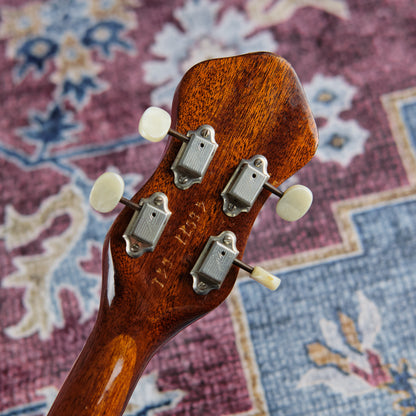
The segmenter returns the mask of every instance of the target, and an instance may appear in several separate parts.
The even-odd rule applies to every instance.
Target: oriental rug
[[[262,265],[283,279],[278,292],[269,292],[242,274],[229,299],[219,308],[179,334],[154,357],[134,393],[125,414],[129,416],[312,415],[328,416],[363,415],[416,416],[416,6],[413,0],[174,0],[167,2],[160,0],[1,0],[0,13],[0,416],[45,415],[93,326],[99,304],[102,242],[116,214],[101,215],[89,208],[88,195],[94,181],[105,170],[121,173],[126,182],[126,196],[132,196],[158,166],[166,141],[150,144],[137,134],[138,117],[151,104],[169,109],[176,86],[186,70],[203,59],[267,50],[287,58],[299,75],[319,127],[320,145],[315,159],[285,184],[304,183],[314,192],[314,202],[309,214],[296,223],[286,223],[274,214],[276,199],[270,197],[256,221],[245,252],[246,262]]]

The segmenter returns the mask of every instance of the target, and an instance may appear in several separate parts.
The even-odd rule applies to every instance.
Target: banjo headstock
[[[296,74],[284,59],[268,53],[257,53],[228,58],[215,59],[197,64],[186,73],[176,91],[172,113],[173,123],[163,110],[152,108],[145,113],[141,123],[142,135],[157,141],[168,133],[171,137],[160,165],[144,186],[129,201],[122,197],[122,182],[113,175],[98,183],[92,193],[92,204],[99,209],[101,202],[107,211],[120,199],[127,205],[116,219],[107,236],[104,248],[104,273],[101,309],[122,314],[125,330],[135,333],[138,319],[149,321],[157,339],[168,338],[194,320],[210,311],[225,300],[235,283],[239,267],[245,268],[253,277],[269,286],[278,285],[277,279],[262,270],[241,263],[248,235],[260,209],[272,192],[281,196],[280,214],[290,220],[298,217],[306,210],[312,199],[303,188],[296,186],[284,194],[276,188],[312,159],[317,146],[316,126]],[[108,254],[110,250],[114,269],[114,281],[108,274]],[[114,297],[108,297],[109,285],[114,284]]]

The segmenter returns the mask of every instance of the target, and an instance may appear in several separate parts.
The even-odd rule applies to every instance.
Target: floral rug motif
[[[309,185],[314,194],[314,203],[308,215],[296,223],[286,223],[275,216],[275,198],[269,198],[256,221],[245,252],[246,262],[265,266],[283,280],[278,292],[270,292],[242,275],[229,299],[216,310],[179,334],[152,359],[125,412],[126,416],[176,415],[257,415],[416,415],[416,163],[416,68],[414,64],[416,7],[412,0],[391,1],[321,0],[174,0],[169,2],[141,0],[2,0],[0,7],[0,98],[2,104],[0,154],[0,416],[45,415],[92,328],[98,308],[101,285],[101,249],[107,231],[116,214],[101,215],[89,208],[88,197],[94,180],[105,170],[121,173],[126,183],[125,195],[130,196],[149,178],[158,164],[166,142],[150,144],[137,134],[137,119],[150,104],[170,108],[176,86],[187,69],[201,60],[266,50],[285,57],[297,71],[319,126],[320,145],[314,160],[287,182]]]

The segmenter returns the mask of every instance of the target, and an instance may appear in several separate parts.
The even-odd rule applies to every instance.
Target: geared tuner
[[[135,258],[139,257],[145,253],[153,251],[157,244],[170,217],[171,212],[168,208],[168,198],[163,192],[157,192],[147,198],[142,198],[139,203],[140,209],[135,212],[123,235],[126,242],[126,250],[129,256]]]
[[[90,194],[90,204],[97,212],[106,213],[112,211],[119,202],[133,209],[134,213],[123,235],[126,242],[126,252],[131,257],[136,258],[147,252],[153,251],[168,221],[171,214],[168,208],[168,198],[163,192],[156,192],[148,198],[142,198],[137,204],[122,196],[124,191],[124,182],[120,175],[110,172],[106,172],[99,177],[94,184]]]
[[[206,295],[212,290],[220,288],[232,266],[234,265],[248,272],[251,278],[271,290],[276,290],[280,284],[280,279],[258,266],[253,267],[236,258],[239,253],[236,247],[236,235],[231,231],[225,231],[217,236],[211,236],[200,255],[191,272],[193,279],[193,290],[200,295]]]
[[[294,185],[283,192],[269,183],[267,179],[271,178],[267,172],[267,159],[261,155],[257,155],[248,160],[243,159],[238,166],[221,194],[223,201],[223,210],[227,216],[234,217],[243,212],[249,212],[260,193],[264,188],[280,198],[277,204],[276,209],[277,214],[283,219],[287,221],[295,221],[304,216],[311,206],[313,198],[312,192],[306,187],[302,185]]]
[[[165,110],[155,107],[149,107],[143,114],[139,123],[139,132],[141,136],[150,141],[156,142],[161,140],[168,134],[182,141],[182,145],[174,162],[171,168],[174,174],[174,183],[180,189],[184,190],[189,188],[193,185],[201,182],[217,149],[218,145],[215,141],[215,132],[212,126],[207,125],[203,125],[197,128],[197,130],[188,132],[184,135],[170,128],[171,122],[171,117]]]

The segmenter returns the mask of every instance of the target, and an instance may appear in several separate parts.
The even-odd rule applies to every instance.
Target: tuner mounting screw
[[[229,203],[227,207],[227,208],[229,211],[233,211],[237,208],[236,207],[234,204],[230,203]]]
[[[233,241],[232,237],[231,236],[227,234],[224,238],[223,240],[224,244],[229,245],[231,245]]]
[[[160,206],[163,204],[163,198],[159,196],[155,198],[154,201],[155,205]]]
[[[263,163],[261,159],[256,159],[254,163],[254,164],[257,168],[261,167]]]
[[[206,129],[202,129],[200,133],[202,137],[206,138],[210,136],[210,132],[209,130],[205,128]]]
[[[198,289],[201,290],[205,290],[207,288],[207,284],[205,282],[201,281],[200,281],[197,286],[198,286]]]
[[[139,246],[138,244],[134,244],[130,247],[130,251],[135,252],[139,251]]]
[[[188,178],[184,176],[180,176],[182,177],[179,177],[178,181],[180,182],[178,183],[184,184],[188,182]]]

